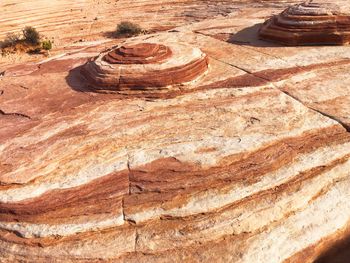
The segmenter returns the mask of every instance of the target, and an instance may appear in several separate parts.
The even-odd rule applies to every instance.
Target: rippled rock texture
[[[309,2],[311,1],[295,5],[288,8],[280,14],[273,17],[265,23],[260,30],[259,33],[261,39],[272,41],[289,45],[346,45],[350,43],[350,14],[343,14],[337,4]]]
[[[169,86],[186,83],[195,80],[208,70],[208,57],[199,49],[187,45],[176,43],[165,44],[167,45],[152,43],[138,43],[120,46],[103,53],[92,61],[87,63],[82,69],[82,73],[90,84],[87,84],[95,90],[103,90],[116,91],[132,89],[137,90],[165,88]]]
[[[179,24],[174,30],[139,36],[132,39],[116,39],[68,46],[57,55],[40,61],[19,62],[0,68],[0,262],[136,262],[197,262],[280,263],[347,262],[350,236],[350,81],[350,50],[348,46],[278,46],[258,39],[257,26],[273,14],[279,13],[287,7],[285,1],[260,1],[258,8],[249,1],[240,1],[241,8],[227,16],[205,17],[194,23],[187,23],[178,15]],[[111,93],[86,89],[88,82],[82,74],[82,68],[99,65],[112,75],[102,75],[104,80],[111,83],[117,79],[114,68],[124,68],[129,80],[136,71],[128,70],[155,67],[161,71],[171,69],[165,64],[178,65],[181,70],[186,61],[202,57],[210,64],[205,73],[184,84],[138,89],[128,87]],[[145,8],[149,11],[150,1],[144,0],[131,3]],[[205,9],[207,1],[197,1],[195,6]],[[154,80],[138,73],[139,81]],[[131,2],[120,0],[117,5],[126,5]],[[145,13],[132,11],[136,18]],[[96,57],[99,64],[93,63]]]

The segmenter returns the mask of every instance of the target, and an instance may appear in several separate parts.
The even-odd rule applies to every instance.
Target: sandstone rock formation
[[[88,85],[95,90],[105,90],[116,91],[132,89],[154,89],[165,88],[172,85],[183,84],[194,80],[207,71],[208,67],[208,58],[201,50],[187,45],[176,43],[171,43],[166,45],[153,43],[138,43],[136,44],[123,45],[103,53],[95,59],[87,63],[82,69],[82,73],[89,83]]]
[[[31,61],[1,64],[0,75],[0,262],[75,262],[156,262],[321,263],[348,262],[350,229],[350,81],[348,77],[350,66],[350,48],[346,46],[320,46],[280,47],[258,40],[255,25],[284,9],[291,1],[268,0],[254,6],[251,1],[240,1],[240,9],[227,16],[204,18],[195,23],[186,23],[182,9],[176,9],[179,26],[170,31],[139,36],[133,40],[113,39],[68,46],[57,55],[38,61],[35,56]],[[184,86],[154,87],[150,90],[128,90],[111,93],[86,92],[86,80],[79,71],[88,62],[99,56],[101,63],[113,67],[132,67],[136,61],[147,67],[158,61],[162,64],[175,56],[170,43],[199,48],[209,61],[210,67],[206,74]],[[209,2],[190,0],[175,4],[202,6]],[[236,42],[223,41],[222,35],[230,37],[243,31]],[[149,9],[150,0],[136,1],[141,11],[144,4]],[[145,13],[132,11],[137,18]],[[120,0],[119,5],[132,2]]]
[[[302,4],[295,5],[288,8],[280,14],[273,17],[264,23],[259,32],[260,38],[266,40],[273,41],[289,45],[345,45],[350,43],[350,14],[345,14],[341,12],[339,7],[335,4],[327,3],[318,3],[309,1]]]

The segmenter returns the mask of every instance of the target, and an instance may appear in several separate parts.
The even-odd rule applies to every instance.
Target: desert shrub
[[[120,23],[119,23],[115,32],[116,36],[120,36],[125,35],[130,36],[137,35],[141,33],[142,33],[142,28],[137,24],[128,21],[124,21]]]
[[[35,28],[28,26],[26,27],[25,27],[23,31],[24,41],[30,44],[34,45],[38,45],[40,42],[40,35],[38,31]]]
[[[43,40],[41,44],[42,44],[42,47],[43,49],[48,51],[52,49],[52,42],[49,40]]]
[[[13,34],[15,33],[8,34],[4,41],[0,41],[0,55],[5,56],[8,54],[12,54],[26,52],[30,54],[40,54],[43,49],[48,51],[52,49],[53,42],[50,40],[45,40],[41,41],[41,37],[39,33],[35,28],[31,27],[25,27],[22,31],[23,35],[21,34]]]
[[[6,36],[5,40],[0,42],[0,48],[5,48],[13,46],[17,44],[20,40],[20,35],[14,33],[10,33]]]

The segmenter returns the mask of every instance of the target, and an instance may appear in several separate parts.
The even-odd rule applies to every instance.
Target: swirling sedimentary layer
[[[132,101],[116,100],[95,103],[92,110],[89,105],[79,108],[75,115],[47,119],[32,129],[2,144],[1,163],[12,163],[0,176],[0,253],[4,261],[67,262],[83,261],[170,262],[192,261],[205,262],[281,262],[313,244],[322,236],[326,236],[345,225],[350,215],[349,203],[350,135],[336,122],[309,109],[278,90],[267,87],[252,87],[248,89],[223,89],[203,91],[164,101],[144,102],[142,112]],[[285,247],[285,239],[294,244]],[[333,213],[340,210],[345,213]]]
[[[289,45],[345,45],[350,43],[350,14],[346,14],[342,13],[336,4],[322,3],[306,2],[306,3],[294,5],[288,8],[280,14],[271,18],[263,24],[259,32],[260,39],[273,41]]]
[[[217,26],[217,21],[211,19],[204,24],[190,25],[176,31],[142,36],[127,42],[148,43],[182,42],[200,47],[210,58],[210,69],[203,78],[186,86],[171,87],[173,92],[163,92],[167,96],[142,97],[126,92],[122,94],[98,94],[84,93],[85,80],[81,78],[80,67],[91,57],[96,57],[102,49],[113,46],[120,41],[87,48],[49,59],[38,64],[18,63],[0,75],[1,124],[0,135],[0,262],[236,262],[240,263],[291,262],[311,263],[337,241],[349,236],[350,204],[350,134],[344,127],[349,127],[349,64],[350,50],[346,47],[263,47],[249,47],[223,42],[205,35],[191,32],[196,27]],[[148,59],[166,61],[168,52],[161,47],[141,49],[128,48],[129,44],[118,53],[110,53],[111,65],[134,65],[121,63],[137,56],[145,67]],[[249,15],[240,26],[244,28],[261,20],[262,13],[250,10]],[[228,18],[219,19],[230,27],[243,20],[244,12],[233,21]],[[250,19],[255,14],[259,19]]]
[[[161,44],[143,43],[133,45],[129,46],[122,46],[111,51],[106,54],[103,59],[107,62],[111,64],[149,64],[153,63],[158,64],[162,63],[164,60],[172,56],[172,53],[169,47]]]
[[[113,30],[115,26],[122,21],[132,21],[149,30],[164,30],[181,25],[186,21],[190,23],[234,11],[238,6],[243,4],[239,1],[224,0],[219,2],[211,2],[195,0],[183,0],[179,1],[167,0],[162,0],[161,4],[155,3],[154,0],[130,1],[127,0],[96,2],[96,0],[75,0],[74,2],[66,0],[58,0],[52,1],[49,6],[46,0],[30,0],[24,1],[2,0],[0,3],[0,7],[2,14],[0,21],[0,40],[4,39],[9,32],[17,33],[22,31],[24,25],[30,25],[36,27],[44,35],[50,37],[55,37],[56,41],[55,46],[60,45],[64,46],[63,43],[76,41],[80,39],[88,39],[97,35],[101,36],[106,32]],[[162,12],[161,16],[154,15]],[[69,19],[66,18],[69,13]]]
[[[95,59],[87,63],[82,69],[82,73],[91,87],[95,90],[105,90],[116,91],[132,89],[157,89],[179,84],[183,84],[195,80],[208,70],[208,58],[201,50],[187,45],[176,43],[165,44],[167,45],[152,43],[139,43],[121,46],[103,53]]]

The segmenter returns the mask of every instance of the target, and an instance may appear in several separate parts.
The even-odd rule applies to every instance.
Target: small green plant
[[[42,47],[43,49],[48,51],[52,49],[52,42],[49,40],[43,40],[41,44],[42,44]]]
[[[143,31],[141,27],[137,24],[127,21],[122,21],[124,22],[119,23],[115,32],[116,36],[132,36],[140,34]]]
[[[26,27],[25,27],[23,31],[24,41],[27,43],[34,45],[38,45],[40,42],[40,35],[38,31],[33,27],[28,26]]]

